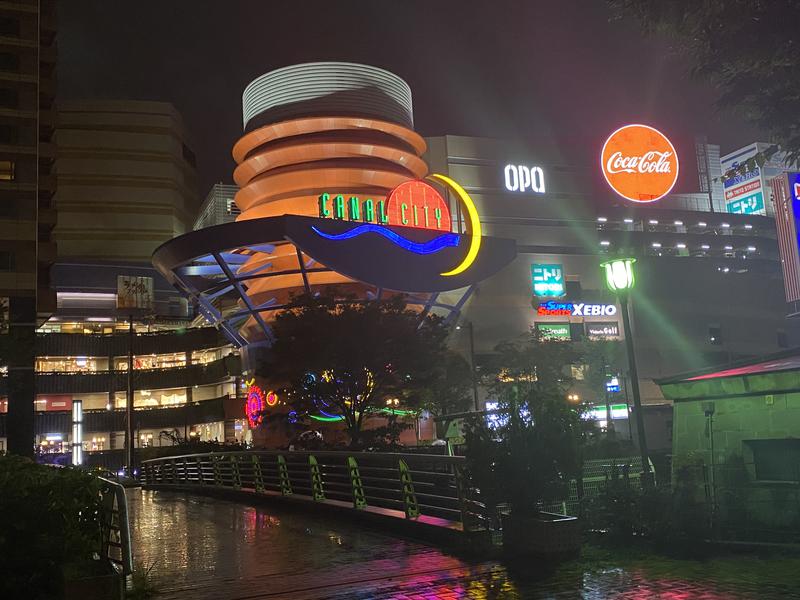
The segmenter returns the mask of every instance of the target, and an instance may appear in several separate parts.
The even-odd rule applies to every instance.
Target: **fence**
[[[261,494],[276,494],[319,502],[328,500],[349,503],[356,509],[372,508],[403,513],[406,518],[440,519],[460,525],[464,530],[483,529],[485,508],[466,492],[463,475],[464,457],[412,454],[325,452],[247,451],[241,452],[195,454],[146,460],[142,464],[143,485],[174,485],[213,486],[245,490]]]

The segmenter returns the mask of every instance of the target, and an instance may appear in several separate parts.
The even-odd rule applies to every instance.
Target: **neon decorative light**
[[[613,304],[596,304],[565,302],[550,301],[538,304],[537,315],[542,316],[613,316],[617,314],[617,307]]]
[[[426,229],[450,230],[450,217],[447,205],[436,190],[423,181],[407,181],[393,190],[387,202],[368,199],[362,202],[358,197],[353,196],[346,201],[343,195],[335,195],[331,204],[331,194],[325,193],[319,196],[319,216],[323,218],[332,217],[336,219],[368,222],[341,234],[331,234],[323,232],[317,227],[312,227],[313,231],[323,237],[334,241],[350,239],[370,232],[379,234],[404,249],[419,254],[429,254],[437,252],[446,247],[457,247],[461,237],[450,232],[424,243],[413,242],[384,226],[407,226]],[[441,277],[454,276],[467,270],[477,258],[481,246],[482,232],[479,216],[473,200],[459,184],[445,175],[433,174],[426,178],[446,186],[461,200],[468,221],[470,243],[466,254],[459,264],[449,271],[440,273]]]
[[[263,390],[255,384],[251,384],[248,389],[245,410],[246,415],[248,419],[248,424],[252,430],[262,424],[264,417],[263,413],[266,404]]]
[[[275,406],[278,402],[279,398],[276,392],[271,390],[266,393],[265,400],[267,406],[271,407]]]
[[[435,253],[446,247],[454,247],[459,245],[460,238],[454,233],[446,233],[424,243],[414,242],[383,226],[371,224],[363,224],[340,234],[328,234],[312,226],[313,231],[324,238],[337,241],[353,238],[368,233],[375,233],[384,237],[396,245],[408,251],[422,255]]]
[[[460,264],[453,269],[449,271],[441,273],[442,276],[452,276],[464,272],[473,263],[477,256],[480,248],[482,234],[480,221],[478,213],[474,203],[468,194],[460,185],[450,178],[444,175],[438,174],[432,174],[429,178],[443,183],[452,189],[452,190],[460,199],[465,207],[470,226],[470,247],[465,257]]]

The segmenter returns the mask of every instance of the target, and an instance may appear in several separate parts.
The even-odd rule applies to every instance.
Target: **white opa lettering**
[[[525,192],[529,190],[536,193],[545,193],[545,183],[543,170],[539,167],[529,167],[522,165],[512,165],[510,164],[505,166],[504,172],[506,189],[513,192],[517,191],[521,192]]]

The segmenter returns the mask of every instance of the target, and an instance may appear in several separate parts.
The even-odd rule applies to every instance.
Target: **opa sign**
[[[530,167],[522,165],[512,165],[510,164],[505,166],[504,173],[506,190],[514,192],[524,192],[529,191],[537,193],[545,193],[545,183],[543,170],[538,166]]]

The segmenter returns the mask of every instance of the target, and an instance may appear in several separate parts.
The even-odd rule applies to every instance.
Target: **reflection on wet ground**
[[[800,558],[769,561],[748,558],[695,564],[684,561],[646,560],[615,567],[613,559],[585,560],[568,564],[549,574],[538,573],[532,564],[510,568],[497,561],[472,562],[416,542],[394,538],[358,528],[348,523],[221,500],[173,492],[129,491],[135,561],[151,570],[159,599],[226,600],[281,598],[302,600],[481,598],[562,599],[695,599],[718,600],[736,598],[767,600],[800,596]]]

